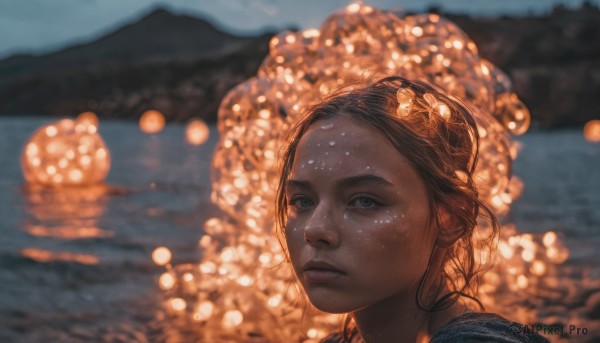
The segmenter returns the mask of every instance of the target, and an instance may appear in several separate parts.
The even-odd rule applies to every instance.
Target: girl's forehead
[[[311,125],[300,140],[296,152],[292,174],[300,175],[310,172],[332,172],[341,175],[380,171],[394,173],[409,166],[408,160],[396,149],[382,133],[364,123],[359,122],[345,115],[339,115],[333,118],[319,121]]]
[[[314,123],[309,127],[300,140],[299,146],[316,143],[324,147],[329,146],[333,148],[339,142],[346,142],[359,141],[363,138],[368,137],[374,138],[376,136],[381,136],[381,134],[368,126],[360,123],[346,115],[341,114],[331,118],[320,120]],[[320,143],[326,143],[324,145]]]

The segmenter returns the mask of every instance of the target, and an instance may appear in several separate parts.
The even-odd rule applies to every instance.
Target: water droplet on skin
[[[347,156],[349,156],[350,152],[348,151],[346,151],[345,154]]]
[[[335,141],[330,141],[329,144],[330,147],[334,147],[336,143]]]
[[[327,130],[328,130],[334,127],[333,123],[328,123],[330,124],[326,124],[319,126],[322,128],[320,129]]]
[[[347,133],[343,132],[342,131],[341,136],[345,136],[345,134]]]
[[[343,219],[348,219],[348,217],[347,213],[344,213],[343,217],[345,218]]]
[[[369,170],[370,168],[370,166],[366,166],[366,169]]]
[[[314,160],[310,160],[309,159],[308,164],[310,164],[314,163]]]

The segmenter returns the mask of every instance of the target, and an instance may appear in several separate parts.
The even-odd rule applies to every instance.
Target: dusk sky
[[[333,11],[348,4],[350,0],[166,0],[0,0],[0,58],[19,52],[28,52],[39,53],[50,52],[75,43],[92,40],[124,24],[135,20],[160,6],[168,8],[177,13],[184,13],[207,18],[224,30],[240,34],[253,34],[268,28],[280,28],[292,26],[300,28],[317,27]],[[543,13],[559,2],[571,7],[579,6],[584,0],[435,0],[431,1],[417,0],[371,0],[366,3],[382,9],[405,9],[419,11],[434,5],[438,5],[449,11],[479,15]],[[600,0],[592,0],[595,4],[600,4]]]

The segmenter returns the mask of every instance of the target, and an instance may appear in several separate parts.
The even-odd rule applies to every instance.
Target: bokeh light
[[[168,248],[164,247],[158,247],[153,250],[152,255],[152,259],[155,264],[162,266],[167,264],[171,261],[172,255],[171,251]]]
[[[185,133],[186,135],[186,140],[189,144],[194,145],[202,145],[208,140],[210,132],[208,126],[203,120],[199,119],[193,119],[187,124]]]
[[[149,134],[153,134],[162,131],[165,125],[165,119],[164,115],[160,112],[156,110],[149,110],[144,112],[141,116],[139,120],[139,124],[141,131]]]
[[[110,154],[97,130],[97,126],[87,120],[79,120],[63,119],[44,126],[37,130],[26,143],[21,156],[21,164],[24,177],[27,182],[49,186],[79,186],[96,184],[102,182],[108,174],[110,167]]]
[[[600,120],[590,120],[584,125],[583,134],[584,132],[584,137],[590,142],[600,142]]]
[[[86,111],[88,112],[83,112],[78,115],[76,119],[76,122],[81,124],[88,125],[93,125],[97,127],[98,127],[99,123],[99,120],[97,116],[94,112],[92,112]]]

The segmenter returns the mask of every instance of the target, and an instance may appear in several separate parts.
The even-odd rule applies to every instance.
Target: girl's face
[[[313,124],[300,140],[286,188],[286,195],[289,207],[285,233],[288,248],[293,267],[311,302],[322,311],[333,313],[352,312],[385,302],[388,298],[410,296],[412,301],[435,242],[435,230],[430,225],[430,214],[425,186],[421,178],[407,160],[378,132],[342,114]]]

